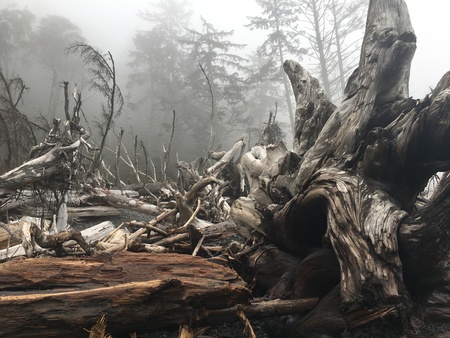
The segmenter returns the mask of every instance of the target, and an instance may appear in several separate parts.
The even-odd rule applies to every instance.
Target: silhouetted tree
[[[246,100],[244,106],[244,110],[247,119],[245,123],[246,130],[250,135],[250,145],[255,144],[261,135],[261,131],[268,119],[271,111],[275,114],[275,110],[280,111],[287,108],[285,100],[285,96],[281,86],[277,82],[272,80],[272,74],[266,57],[259,56],[255,55],[249,57],[250,62],[248,66],[246,82],[247,87],[246,96]]]
[[[18,60],[22,59],[23,53],[30,40],[30,36],[32,33],[32,24],[35,19],[34,15],[26,9],[22,10],[14,8],[6,8],[0,11],[0,65],[6,78],[10,78],[16,70],[15,64],[16,64]]]
[[[295,4],[297,8],[296,12],[300,14],[300,20],[298,21],[297,30],[298,34],[304,36],[310,45],[310,56],[316,60],[317,70],[320,75],[320,79],[325,91],[327,97],[337,100],[341,99],[345,86],[345,81],[356,66],[358,61],[358,56],[364,25],[365,15],[367,10],[368,0],[349,1],[345,0],[303,0]],[[360,31],[360,36],[354,33]]]
[[[80,68],[80,63],[77,64],[77,59],[68,57],[65,53],[66,48],[76,41],[84,41],[81,31],[77,26],[68,19],[64,17],[54,15],[50,15],[41,19],[33,40],[33,47],[39,56],[39,60],[46,69],[50,70],[51,74],[51,89],[48,107],[48,119],[54,118],[58,107],[63,100],[62,89],[59,85],[64,81],[71,81]]]
[[[262,16],[249,17],[250,23],[246,26],[252,29],[268,30],[269,34],[263,44],[258,48],[258,54],[269,57],[269,66],[275,71],[276,77],[283,85],[291,124],[292,131],[294,127],[294,111],[291,101],[291,92],[289,82],[283,70],[282,66],[287,56],[296,58],[300,58],[306,53],[306,49],[300,47],[299,36],[293,28],[297,20],[297,14],[295,10],[295,2],[287,0],[256,0],[257,4],[262,8]]]
[[[67,49],[67,53],[79,53],[85,64],[89,66],[90,82],[91,88],[101,93],[107,100],[106,106],[102,104],[102,118],[98,123],[101,133],[101,143],[99,149],[95,154],[91,168],[89,171],[90,175],[99,169],[102,159],[102,152],[105,146],[107,136],[113,124],[113,119],[121,114],[124,103],[124,100],[120,89],[116,81],[116,71],[114,59],[111,53],[102,54],[88,44],[81,42],[76,42]]]
[[[213,118],[214,131],[218,140],[233,128],[233,124],[240,122],[240,115],[237,111],[238,107],[244,100],[244,80],[240,72],[245,70],[246,59],[234,53],[235,50],[243,49],[244,45],[234,43],[226,39],[234,35],[233,31],[219,31],[211,24],[202,18],[202,31],[189,29],[186,38],[181,41],[189,47],[189,55],[192,62],[200,65],[188,77],[188,82],[196,94],[196,98],[206,103],[208,107],[213,107],[215,111],[210,114],[208,108],[204,111],[209,113],[201,119],[191,120],[191,126],[195,136],[203,138],[205,131]],[[211,87],[212,95],[208,89],[207,78]],[[223,128],[217,128],[219,123]]]
[[[152,12],[147,10],[138,15],[152,26],[150,30],[137,32],[133,39],[135,49],[131,53],[132,60],[130,64],[133,70],[129,80],[129,87],[142,86],[148,86],[140,99],[150,105],[153,112],[166,114],[179,107],[183,90],[183,80],[185,73],[185,63],[186,56],[178,41],[182,35],[185,27],[189,24],[189,15],[184,1],[168,0],[170,1],[161,1],[154,7]]]
[[[174,109],[177,113],[177,120],[195,114],[199,109],[191,98],[191,89],[186,84],[186,77],[196,65],[189,61],[185,50],[179,41],[185,33],[185,28],[189,25],[190,15],[186,1],[174,0],[160,1],[152,6],[150,10],[143,11],[139,15],[149,26],[149,30],[137,31],[133,39],[134,49],[130,54],[132,58],[130,65],[133,71],[129,77],[128,88],[133,91],[133,101],[129,103],[135,114],[135,131],[142,134],[145,142],[153,145],[153,156],[159,155],[163,156],[161,142],[169,138],[172,127],[172,113]],[[193,147],[189,147],[186,139],[187,129],[182,122],[173,138],[174,148],[184,147],[183,151],[192,151]]]
[[[26,156],[31,146],[37,142],[34,135],[33,129],[27,117],[19,111],[19,107],[23,99],[23,96],[28,89],[21,77],[16,74],[16,64],[23,56],[32,30],[31,26],[34,20],[34,16],[27,10],[21,10],[13,8],[5,8],[0,13],[0,159],[0,169],[3,170],[9,169],[20,164]]]
[[[368,0],[360,0],[352,2],[332,0],[330,4],[330,8],[334,33],[336,37],[335,41],[338,71],[338,81],[341,92],[337,94],[342,96],[346,85],[346,81],[355,67],[357,66],[359,53],[360,43],[355,43],[355,39],[359,42],[362,38],[365,21],[365,17],[368,7]],[[361,37],[356,36],[352,36],[352,33],[361,31]]]
[[[32,126],[26,115],[22,114],[19,110],[18,107],[23,98],[24,93],[28,90],[23,81],[20,77],[7,78],[0,67],[0,152],[1,158],[0,165],[0,169],[7,169],[19,165],[26,156],[32,145],[37,143]]]

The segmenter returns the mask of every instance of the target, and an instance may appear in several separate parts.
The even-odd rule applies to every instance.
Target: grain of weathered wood
[[[236,201],[235,206],[246,205],[239,210],[237,224],[251,229],[256,224],[278,245],[303,257],[326,244],[331,244],[340,266],[340,282],[341,309],[347,332],[357,336],[399,336],[403,334],[412,309],[411,290],[405,285],[403,276],[404,266],[421,273],[411,275],[422,279],[417,285],[431,285],[425,278],[424,270],[438,273],[434,281],[447,282],[448,245],[425,245],[425,239],[437,241],[440,233],[444,234],[442,223],[445,218],[428,213],[407,220],[408,215],[415,212],[414,203],[430,177],[438,171],[450,170],[450,148],[445,145],[450,143],[450,75],[446,73],[431,95],[419,101],[409,97],[408,86],[411,61],[416,47],[416,40],[405,2],[401,0],[372,0],[370,4],[359,66],[350,78],[343,101],[336,109],[323,97],[316,80],[294,61],[286,61],[285,68],[291,80],[297,102],[296,148],[301,158],[295,180],[295,196],[282,207],[272,207],[261,199],[253,207]],[[426,263],[426,257],[414,260],[415,236],[423,245],[417,253],[433,258],[441,263],[431,263],[422,271],[415,263]],[[401,261],[398,246],[398,229],[409,220],[415,223],[410,227],[402,227],[405,265]],[[434,301],[450,299],[448,291],[441,288]],[[432,222],[430,237],[425,235],[427,222]]]
[[[64,147],[60,146],[55,147],[45,154],[37,158],[29,160],[20,166],[9,171],[0,176],[0,192],[8,192],[25,186],[29,184],[43,180],[45,178],[49,178],[60,170],[57,166],[58,163],[64,161],[67,153],[77,150],[81,143],[80,141],[77,141],[72,144]]]
[[[83,230],[82,229],[81,233],[86,242],[90,244],[91,243],[101,240],[107,236],[114,231],[114,224],[109,221],[105,221],[94,226]],[[11,259],[11,258],[21,256],[25,256],[25,250],[22,244],[17,244],[7,248],[0,250],[0,262]],[[76,241],[67,241],[64,245],[65,248],[69,248],[76,245]],[[20,226],[22,227],[23,221]]]
[[[115,194],[111,193],[107,190],[99,189],[95,189],[95,194],[96,192],[98,198],[103,200],[107,203],[117,208],[127,209],[154,216],[160,215],[164,210],[157,206],[152,204],[147,203],[136,198],[129,197],[124,195]]]
[[[196,318],[197,312],[231,307],[249,301],[250,293],[245,284],[234,271],[191,255],[134,253],[123,252],[115,254],[84,258],[52,258],[18,259],[0,265],[0,307],[9,310],[0,317],[0,335],[20,337],[39,336],[59,336],[81,337],[87,335],[83,328],[91,328],[103,313],[107,318],[108,332],[118,335],[152,330],[168,326],[185,324]]]

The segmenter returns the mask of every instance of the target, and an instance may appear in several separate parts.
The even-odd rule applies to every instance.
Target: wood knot
[[[383,47],[387,48],[391,47],[393,43],[397,40],[398,34],[396,30],[392,27],[387,27],[381,32],[379,36],[379,40],[380,42]]]

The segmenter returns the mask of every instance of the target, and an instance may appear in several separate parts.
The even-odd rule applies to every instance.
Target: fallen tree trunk
[[[147,203],[142,201],[137,198],[131,198],[127,196],[116,194],[110,193],[109,191],[102,189],[94,189],[97,198],[103,199],[107,203],[117,208],[121,208],[126,209],[137,211],[141,213],[146,214],[153,216],[157,216],[163,212],[163,209],[155,205]]]
[[[200,258],[174,254],[151,254],[123,252],[115,254],[84,258],[49,258],[14,260],[0,265],[0,306],[8,310],[0,318],[0,335],[17,337],[44,336],[48,337],[57,336],[83,337],[87,335],[83,328],[91,328],[101,315],[105,315],[108,323],[108,332],[116,336],[120,335],[125,336],[132,332],[145,332],[169,326],[176,326],[195,322],[199,313],[228,308],[238,304],[246,304],[250,298],[250,293],[245,284],[234,271]]]
[[[110,235],[114,230],[114,225],[110,221],[106,221],[96,225],[92,227],[81,231],[81,234],[86,242],[91,245],[95,242],[99,241]],[[0,249],[0,262],[4,261],[9,260],[14,257],[22,256],[26,256],[26,251],[24,245],[20,244],[15,245],[1,246]],[[70,248],[76,246],[76,242],[71,240],[64,243],[63,248],[68,250]],[[22,231],[24,223],[34,222],[30,218],[26,217],[25,219],[18,222],[18,225]],[[21,232],[19,236],[23,236]]]

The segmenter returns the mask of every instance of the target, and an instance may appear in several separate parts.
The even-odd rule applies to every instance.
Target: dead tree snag
[[[447,194],[442,194],[423,209],[417,210],[413,207],[417,197],[435,172],[450,170],[450,148],[442,145],[449,144],[450,76],[446,73],[431,95],[422,100],[415,100],[409,97],[408,86],[410,67],[416,46],[416,41],[406,5],[402,0],[377,0],[370,3],[365,35],[358,69],[350,77],[343,102],[336,108],[326,99],[316,80],[294,61],[286,61],[284,67],[291,81],[297,103],[296,119],[295,150],[301,157],[295,179],[294,196],[288,203],[275,207],[255,195],[253,208],[248,199],[233,204],[232,213],[237,224],[252,229],[256,226],[279,246],[303,258],[307,257],[318,248],[331,246],[338,260],[340,268],[340,310],[347,332],[356,336],[398,336],[408,330],[413,300],[416,301],[418,285],[427,285],[427,295],[433,294],[436,285],[448,280],[448,270],[444,265],[448,260],[448,245],[425,245],[415,253],[414,248],[428,240],[448,242],[449,232],[444,230],[443,216],[438,220],[433,208],[441,210],[447,202]],[[266,190],[260,188],[267,179],[259,176],[258,191],[265,193],[272,203],[277,203]],[[449,290],[440,287],[440,299],[447,299]],[[430,271],[434,273],[433,284],[425,275]],[[438,263],[426,264],[438,256],[442,257]],[[399,254],[399,235],[403,250]],[[423,268],[416,266],[419,262],[429,267]],[[417,276],[419,280],[412,281],[412,276]],[[280,179],[276,174],[271,180]],[[318,283],[313,278],[309,283]],[[247,221],[257,219],[251,224]]]

